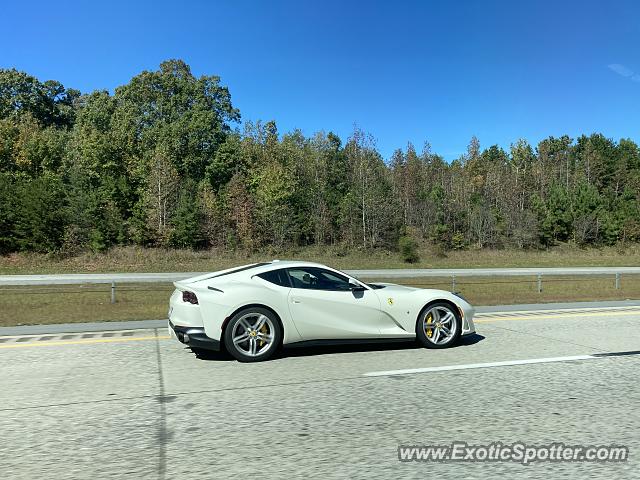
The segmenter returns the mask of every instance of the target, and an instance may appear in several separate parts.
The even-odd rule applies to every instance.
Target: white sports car
[[[172,335],[195,351],[225,349],[238,360],[248,362],[264,360],[271,357],[281,345],[316,343],[343,343],[418,339],[426,348],[443,348],[455,344],[460,336],[474,333],[473,307],[461,297],[447,291],[415,288],[387,283],[366,284],[342,272],[320,264],[277,260],[229,269],[175,282],[176,289],[170,299],[169,330]]]

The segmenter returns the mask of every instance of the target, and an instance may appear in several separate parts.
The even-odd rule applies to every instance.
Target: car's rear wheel
[[[416,332],[417,338],[423,346],[434,349],[445,348],[454,345],[460,337],[462,327],[460,314],[455,307],[446,302],[438,302],[429,305],[422,310],[418,319],[416,326]]]
[[[240,311],[233,316],[226,327],[224,338],[227,351],[238,360],[244,362],[252,362],[266,360],[274,354],[282,340],[282,328],[279,321],[271,311],[258,307],[251,307]]]

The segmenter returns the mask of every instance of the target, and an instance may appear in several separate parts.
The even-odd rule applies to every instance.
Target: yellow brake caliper
[[[266,335],[267,333],[267,327],[265,323],[260,329],[260,332]],[[261,339],[260,342],[260,347],[261,347],[266,343],[265,341]]]
[[[430,313],[427,318],[426,321],[426,334],[428,338],[431,338],[433,334],[433,330],[432,330],[431,326],[433,323],[432,314]]]

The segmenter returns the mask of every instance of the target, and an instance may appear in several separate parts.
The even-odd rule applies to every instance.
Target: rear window
[[[273,270],[259,274],[257,276],[271,283],[281,286],[286,287],[290,287],[289,279],[285,270],[286,269],[279,269],[277,270]]]
[[[262,263],[257,263],[241,267],[222,273],[208,277],[208,279],[215,278],[222,276],[236,273],[255,268],[267,265],[268,265],[272,262],[260,262]]]

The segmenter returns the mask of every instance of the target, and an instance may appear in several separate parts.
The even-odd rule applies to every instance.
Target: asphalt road
[[[563,275],[604,275],[627,274],[640,274],[640,267],[530,267],[526,268],[483,268],[461,269],[404,269],[346,270],[346,273],[360,278],[375,279],[404,278],[486,276],[508,276]],[[13,275],[0,275],[0,286],[73,284],[94,283],[140,283],[173,282],[204,274],[209,272],[166,272],[162,273],[129,273],[55,274]]]
[[[0,470],[3,478],[167,478],[448,478],[567,478],[638,479],[640,470],[640,355],[592,357],[594,353],[640,351],[640,306],[610,308],[482,313],[477,319],[478,334],[454,349],[435,351],[404,345],[298,349],[287,351],[275,360],[258,364],[241,364],[219,354],[200,360],[160,329],[0,337]],[[537,463],[525,466],[515,463],[399,463],[398,444],[441,445],[457,441],[477,444],[525,442],[531,444],[613,444],[630,446],[630,460],[625,463]],[[541,363],[518,364],[518,360],[549,359]]]

